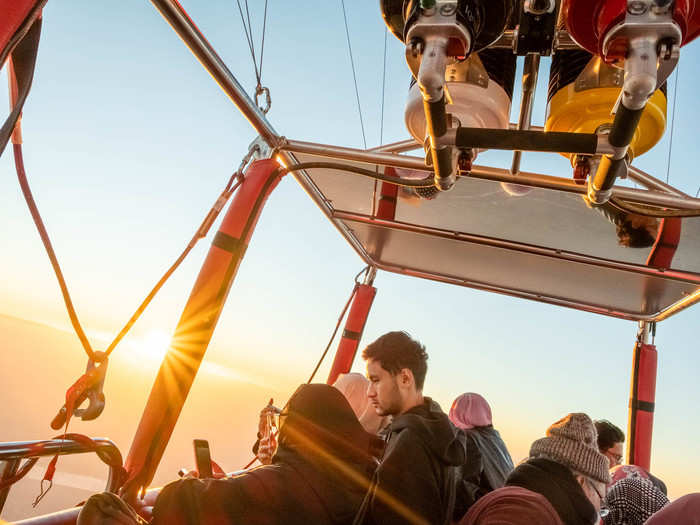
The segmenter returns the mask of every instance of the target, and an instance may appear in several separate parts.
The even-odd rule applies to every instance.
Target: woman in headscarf
[[[612,468],[610,472],[611,476],[611,485],[625,478],[640,478],[649,479],[655,487],[659,489],[663,494],[667,496],[667,488],[665,484],[662,480],[655,476],[645,469],[636,465],[619,465]]]
[[[642,525],[655,513],[670,503],[668,499],[648,478],[636,476],[623,478],[611,485],[606,496],[606,503],[609,513],[603,518],[605,525]]]
[[[476,500],[488,493],[503,486],[507,477],[514,467],[511,457],[499,433],[493,428],[491,408],[488,403],[481,395],[474,393],[465,393],[454,400],[449,415],[450,420],[464,435],[466,443],[466,462],[462,469],[461,481],[458,486],[457,503],[455,510],[455,518],[459,519]]]
[[[496,490],[486,495],[470,508],[469,513],[460,521],[460,525],[564,525],[557,512],[549,501],[541,494],[516,486],[508,486]]]
[[[348,401],[358,419],[367,432],[374,434],[381,434],[388,424],[388,417],[379,416],[370,404],[367,394],[369,383],[368,379],[361,374],[357,373],[340,374],[333,386],[339,390],[345,397]]]
[[[181,525],[238,524],[270,525],[278,523],[339,525],[352,522],[367,489],[376,461],[369,452],[378,438],[364,431],[347,401],[338,390],[328,385],[311,384],[300,386],[291,398],[286,409],[280,415],[280,427],[278,447],[270,465],[265,465],[231,478],[202,480],[190,479],[174,482],[163,489],[155,504],[152,523]]]

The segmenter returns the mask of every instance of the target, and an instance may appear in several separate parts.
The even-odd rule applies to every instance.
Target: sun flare
[[[134,342],[138,356],[152,362],[161,363],[169,348],[171,340],[171,336],[163,331],[157,330],[151,330],[138,340]]]

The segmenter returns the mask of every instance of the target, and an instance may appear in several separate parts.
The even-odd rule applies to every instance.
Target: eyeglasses
[[[599,512],[599,516],[602,518],[608,515],[610,511],[607,507],[604,506],[605,502],[605,494],[600,492],[596,486],[594,482],[586,478],[586,480],[591,488],[592,487],[599,499],[601,506]]]
[[[617,465],[621,464],[623,456],[621,454],[617,454],[609,450],[605,450],[604,455],[615,461],[615,465]]]

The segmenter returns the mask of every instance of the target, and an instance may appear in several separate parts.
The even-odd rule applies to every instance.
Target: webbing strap
[[[30,90],[34,74],[41,29],[41,18],[37,18],[33,23],[23,38],[18,42],[12,51],[10,57],[16,78],[18,94],[15,104],[0,130],[0,156],[1,156],[14,130],[16,124],[21,115],[22,109]]]

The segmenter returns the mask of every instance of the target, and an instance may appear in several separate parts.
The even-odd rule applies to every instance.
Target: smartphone
[[[200,479],[212,478],[213,476],[210,451],[208,440],[194,439],[193,442],[196,465],[196,468],[199,474]]]

